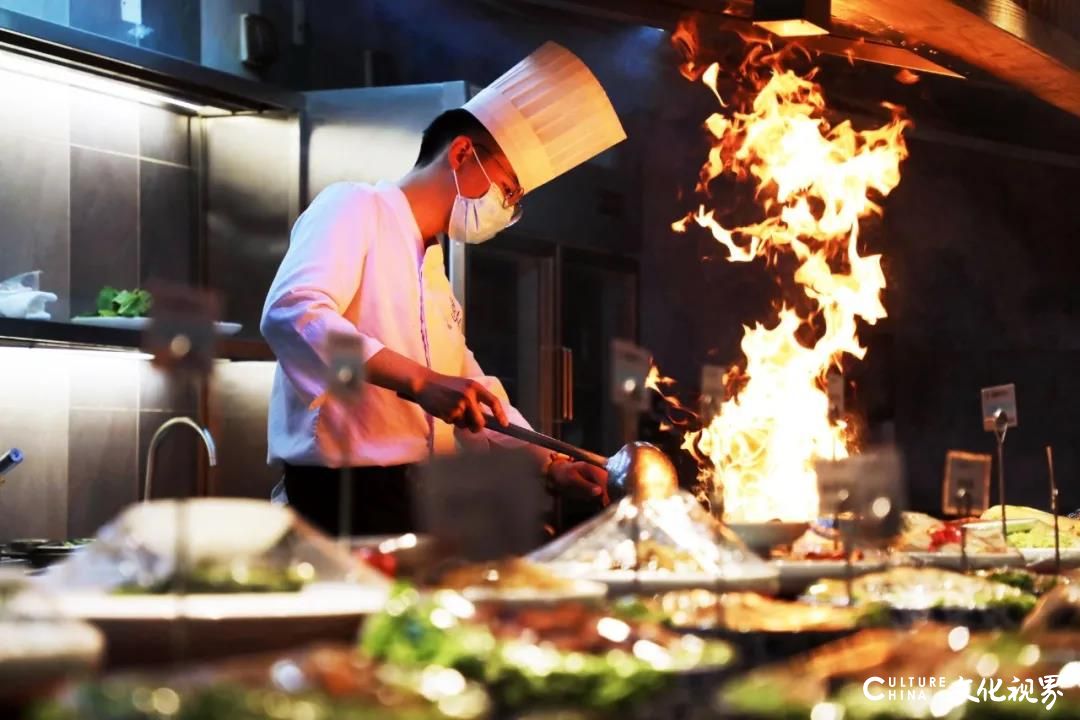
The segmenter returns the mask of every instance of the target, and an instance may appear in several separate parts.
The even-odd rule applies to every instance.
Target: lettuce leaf
[[[98,293],[95,304],[96,316],[103,317],[119,317],[134,318],[147,316],[153,304],[152,295],[144,289],[120,290],[110,286],[105,286]]]

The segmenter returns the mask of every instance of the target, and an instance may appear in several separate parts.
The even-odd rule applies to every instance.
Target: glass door
[[[514,405],[537,430],[550,434],[554,431],[555,397],[555,377],[552,354],[555,321],[554,314],[555,249],[552,245],[509,234],[500,236],[497,241],[466,248],[463,265],[468,290],[465,294],[465,330],[468,343],[486,374],[500,379]],[[456,284],[461,282],[452,266],[451,275]]]
[[[560,436],[571,443],[608,455],[617,451],[624,443],[622,419],[612,403],[610,395],[611,342],[614,338],[637,341],[637,305],[638,269],[636,261],[624,257],[563,248],[560,252],[561,339],[564,351],[570,358],[569,368],[571,407],[560,408]]]

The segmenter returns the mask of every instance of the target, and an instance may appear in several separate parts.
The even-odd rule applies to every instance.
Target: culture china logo
[[[987,677],[972,679],[961,676],[953,678],[939,677],[891,677],[871,676],[865,680],[862,687],[864,696],[871,702],[892,702],[925,703],[936,717],[943,716],[953,709],[968,703],[1021,703],[1041,706],[1049,712],[1064,694],[1063,690],[1072,687],[1080,687],[1080,663],[1069,663],[1060,674],[1022,679],[1014,676],[1009,680],[1005,678]]]

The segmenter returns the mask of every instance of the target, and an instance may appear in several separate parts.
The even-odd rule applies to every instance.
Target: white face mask
[[[520,218],[520,209],[516,206],[506,207],[504,196],[498,186],[490,180],[474,148],[473,153],[480,168],[489,182],[489,189],[479,198],[465,198],[461,193],[456,170],[454,176],[457,195],[449,218],[448,236],[452,240],[469,244],[478,244],[488,241],[505,228],[515,223]]]

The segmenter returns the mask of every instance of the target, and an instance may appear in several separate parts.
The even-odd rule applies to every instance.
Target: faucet
[[[210,467],[215,467],[217,463],[216,445],[211,434],[207,428],[201,427],[189,417],[175,417],[162,424],[152,437],[149,445],[142,500],[144,502],[149,502],[151,494],[157,448],[164,436],[170,428],[180,425],[185,425],[193,429],[202,440],[207,450],[208,462]]]

